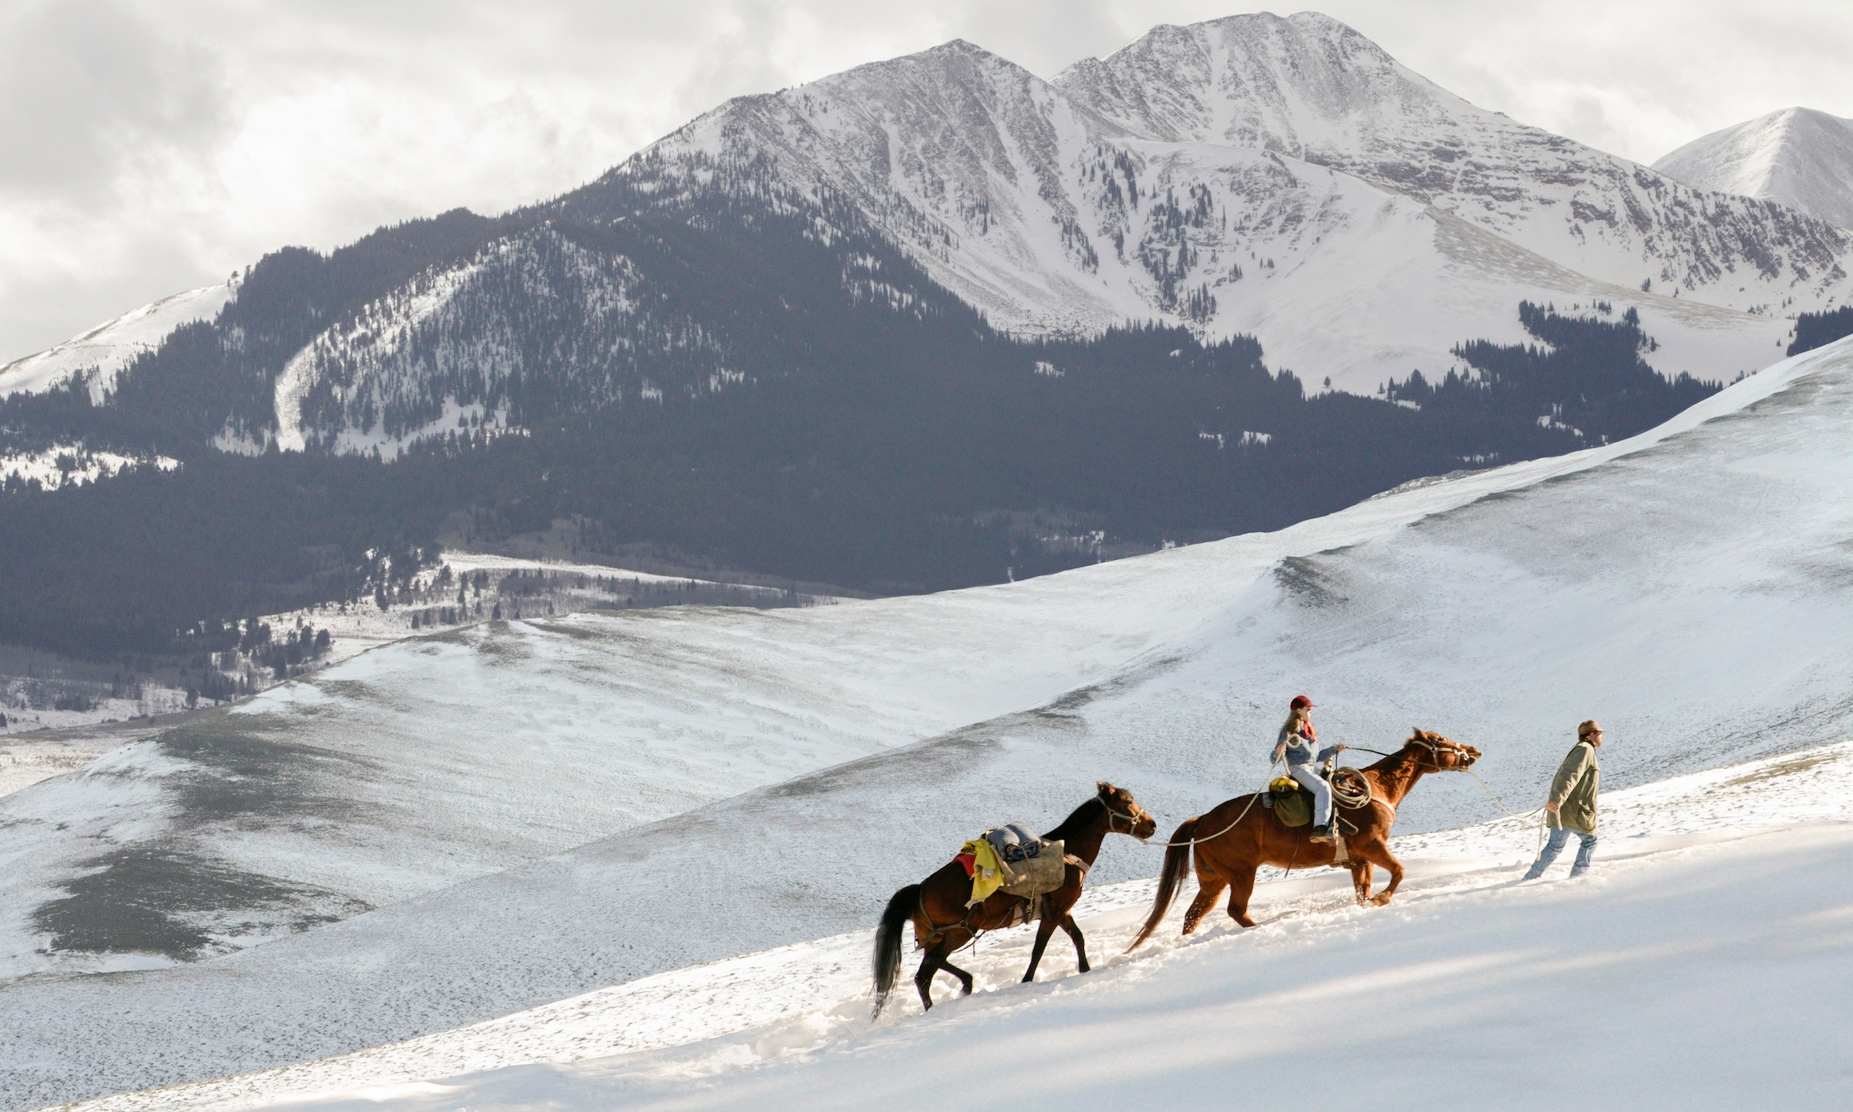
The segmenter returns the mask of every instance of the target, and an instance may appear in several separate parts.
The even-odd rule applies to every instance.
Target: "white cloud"
[[[332,248],[382,224],[463,205],[489,213],[568,190],[729,96],[779,88],[962,36],[1048,77],[1079,56],[1108,53],[1159,22],[1191,22],[1241,10],[1205,0],[893,3],[888,0],[682,0],[676,4],[535,0],[519,5],[481,0],[37,0],[0,15],[0,361],[38,350],[145,301],[216,280],[284,243]],[[1433,0],[1337,0],[1324,6],[1422,73],[1477,103],[1645,162],[1700,134],[1794,103],[1853,117],[1853,7],[1840,0],[1778,3],[1571,0],[1549,5]]]

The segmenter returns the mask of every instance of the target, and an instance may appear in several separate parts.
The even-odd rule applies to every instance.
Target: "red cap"
[[[1300,695],[1291,700],[1290,709],[1311,708],[1317,706],[1305,695]]]

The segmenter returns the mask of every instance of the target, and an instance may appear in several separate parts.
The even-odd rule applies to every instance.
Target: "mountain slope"
[[[1696,188],[1768,199],[1843,228],[1853,228],[1853,121],[1798,106],[1776,112],[1698,138],[1654,162],[1653,169]]]
[[[1557,762],[1577,719],[1599,716],[1615,738],[1604,779],[1616,788],[1843,738],[1853,729],[1848,656],[1846,415],[1853,406],[1853,345],[1842,341],[1753,376],[1632,442],[1420,485],[1296,526],[969,592],[756,616],[738,654],[688,668],[705,714],[739,737],[773,736],[796,752],[834,727],[764,706],[766,689],[862,692],[849,717],[947,732],[643,825],[540,860],[221,958],[122,978],[33,978],[0,988],[12,1025],[0,1038],[8,1109],[276,1065],[454,1027],[653,973],[865,926],[889,892],[939,864],[971,831],[1011,818],[1049,825],[1107,778],[1130,787],[1167,825],[1260,781],[1283,701],[1304,689],[1319,701],[1324,735],[1381,749],[1419,723],[1483,747],[1485,781],[1508,802],[1530,797]],[[1491,816],[1479,783],[1439,776],[1400,807],[1401,832],[1413,833]],[[1116,838],[1095,870],[1100,883],[1150,874],[1156,855]],[[624,638],[631,616],[560,622],[548,636]],[[673,690],[616,695],[615,713],[647,725]],[[94,806],[146,797],[146,779],[96,777]],[[477,742],[455,728],[439,730],[429,760],[461,760]],[[72,783],[60,778],[20,791],[5,807],[35,808]],[[711,639],[743,619],[695,613],[684,636]],[[246,750],[261,764],[287,758],[288,731]],[[9,897],[6,916],[17,923],[46,897]],[[356,678],[357,660],[322,673],[318,684]],[[343,825],[337,813],[316,842],[338,845]],[[995,716],[946,729],[958,710]],[[591,768],[575,781],[614,775],[619,765]],[[963,698],[980,678],[987,706]],[[163,1015],[189,1016],[179,1039]],[[1070,647],[1048,668],[1045,646]],[[380,993],[381,969],[403,971]]]

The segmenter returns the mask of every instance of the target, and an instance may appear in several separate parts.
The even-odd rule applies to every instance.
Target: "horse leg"
[[[1187,936],[1194,932],[1204,917],[1217,902],[1228,883],[1220,874],[1210,870],[1199,868],[1198,873],[1199,892],[1186,911],[1182,933]]]
[[[1370,901],[1370,893],[1374,878],[1372,862],[1364,860],[1353,860],[1348,866],[1352,876],[1357,902],[1362,906]]]
[[[1037,968],[1055,928],[1059,924],[1051,917],[1045,916],[1039,922],[1030,960],[1021,982],[1026,983],[1033,981]]]
[[[1369,901],[1376,906],[1384,906],[1390,902],[1405,875],[1405,871],[1399,860],[1390,853],[1385,842],[1376,842],[1366,848],[1367,860],[1376,865],[1383,867],[1390,874],[1390,881],[1385,890]]]
[[[925,954],[915,978],[917,989],[923,1004],[923,1010],[929,1010],[933,1005],[931,990],[932,979],[939,969],[943,967],[951,968],[946,960],[950,952],[949,938],[942,936]],[[961,971],[953,973],[960,978],[969,992],[970,976]]]
[[[1091,969],[1086,953],[1084,937],[1079,927],[1071,915],[1064,915],[1061,925],[1068,934],[1074,944],[1077,955],[1079,972],[1086,973]]]
[[[942,958],[939,968],[954,975],[961,982],[961,995],[969,995],[973,992],[974,982],[972,974]]]
[[[1228,906],[1228,914],[1244,928],[1254,927],[1255,923],[1247,913],[1247,906],[1252,894],[1256,878],[1257,867],[1253,864],[1238,868],[1231,879]]]

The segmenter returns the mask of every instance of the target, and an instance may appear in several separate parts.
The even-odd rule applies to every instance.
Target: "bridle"
[[[1443,743],[1432,742],[1419,737],[1412,737],[1405,745],[1420,745],[1429,750],[1430,759],[1425,766],[1437,771],[1464,770],[1468,767],[1463,761],[1477,757],[1470,758],[1468,747],[1448,739],[1443,739]],[[1445,766],[1438,764],[1438,758],[1444,751],[1456,758],[1455,763]]]
[[[1135,833],[1137,826],[1141,820],[1135,815],[1117,810],[1105,792],[1101,790],[1095,798],[1102,806],[1109,816],[1109,832],[1122,833],[1136,838],[1141,841],[1149,840],[1149,835],[1145,838],[1141,838]],[[1127,821],[1128,829],[1124,831],[1117,830],[1113,825],[1113,818],[1121,818]],[[1154,819],[1154,831],[1156,825]]]
[[[1468,771],[1468,765],[1459,762],[1468,759],[1477,759],[1477,754],[1470,758],[1469,747],[1445,738],[1441,744],[1417,737],[1411,737],[1404,746],[1419,745],[1429,750],[1429,761],[1417,760],[1418,765],[1436,771]],[[1358,746],[1349,746],[1349,748],[1385,757],[1399,756],[1403,751],[1385,752]],[[1438,761],[1439,755],[1445,751],[1456,758],[1457,763],[1443,766]]]

